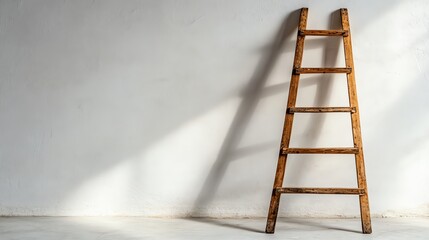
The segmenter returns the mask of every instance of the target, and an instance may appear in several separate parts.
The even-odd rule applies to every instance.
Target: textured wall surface
[[[339,24],[338,8],[348,7],[350,16],[371,210],[374,215],[394,216],[403,215],[429,215],[429,134],[429,15],[429,1],[268,1],[264,0],[220,1],[56,1],[52,0],[22,1],[0,1],[0,215],[132,215],[155,216],[266,216],[274,175],[291,71],[300,7],[309,7],[308,29],[338,28]],[[334,187],[355,187],[356,183],[353,156],[291,156],[286,171],[285,186]],[[291,146],[348,146],[352,143],[349,115],[336,113],[296,115]],[[298,195],[282,197],[280,215],[315,216],[354,216],[359,214],[357,196],[306,196]],[[347,106],[345,75],[313,75],[302,78],[298,98],[299,106]],[[344,66],[341,38],[307,38],[303,66]]]

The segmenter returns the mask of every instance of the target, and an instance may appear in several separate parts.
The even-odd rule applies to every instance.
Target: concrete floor
[[[240,239],[351,239],[382,239],[397,240],[429,239],[429,218],[373,218],[373,234],[369,235],[360,234],[360,219],[319,219],[287,218],[278,220],[275,234],[264,234],[265,219],[261,218],[255,219],[205,219],[201,218],[185,219],[176,219],[129,217],[1,217],[0,222],[0,240],[24,240],[28,239],[53,240],[62,240],[77,239],[82,240],[95,239],[99,240],[116,239],[184,239],[188,240],[195,239],[219,239],[223,240],[232,239],[236,240]]]

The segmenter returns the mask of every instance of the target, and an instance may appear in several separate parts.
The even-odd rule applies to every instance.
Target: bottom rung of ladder
[[[280,193],[291,194],[339,194],[358,195],[364,195],[365,193],[365,189],[359,188],[276,188],[276,191]]]

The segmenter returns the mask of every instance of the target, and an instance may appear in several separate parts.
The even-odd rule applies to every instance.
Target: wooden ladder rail
[[[372,232],[367,188],[361,134],[359,113],[357,96],[356,91],[350,29],[347,9],[340,9],[342,30],[306,30],[308,12],[308,8],[302,8],[300,15],[293,68],[289,90],[287,105],[279,155],[268,214],[266,228],[266,233],[274,233],[281,194],[289,193],[310,194],[350,194],[359,196],[361,220],[363,233],[370,233]],[[285,173],[287,158],[288,154],[355,154],[355,159],[358,188],[286,188],[282,187]],[[332,112],[350,112],[354,147],[350,148],[289,148],[291,134],[294,116],[295,112],[309,113]],[[347,81],[349,101],[349,107],[295,107],[296,103],[300,74],[306,74],[308,73],[345,73],[347,77]],[[346,66],[345,68],[301,68],[303,54],[305,35],[320,36],[343,36],[344,51]]]
[[[355,112],[351,114],[351,118],[352,128],[354,147],[359,149],[358,153],[355,156],[356,171],[357,177],[358,188],[361,188],[365,190],[364,194],[359,196],[361,220],[362,228],[362,232],[368,234],[372,232],[370,213],[366,178],[363,151],[361,132],[359,111],[354,70],[352,48],[348,10],[342,7],[341,12],[341,22],[343,30],[348,32],[349,34],[343,37],[344,52],[346,67],[353,68],[352,72],[347,74],[347,80],[349,100],[350,107],[355,108]]]

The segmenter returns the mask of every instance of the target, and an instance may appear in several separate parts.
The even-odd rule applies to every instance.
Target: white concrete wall
[[[429,99],[429,30],[429,1],[268,1],[264,0],[220,1],[11,1],[0,1],[0,215],[124,215],[169,216],[207,215],[212,216],[266,216],[275,169],[295,45],[299,8],[309,7],[309,29],[338,28],[338,8],[349,7],[353,39],[371,209],[374,215],[429,215]],[[352,187],[356,185],[354,165],[352,156],[292,156],[287,166],[285,186],[325,186]],[[350,123],[348,114],[297,115],[294,127],[292,146],[347,146],[351,144]],[[301,196],[282,197],[281,215],[318,216],[359,215],[356,196]],[[345,76],[314,76],[302,78],[298,102],[302,106],[345,106],[347,102]],[[303,66],[340,66],[344,64],[341,39],[308,38]]]

